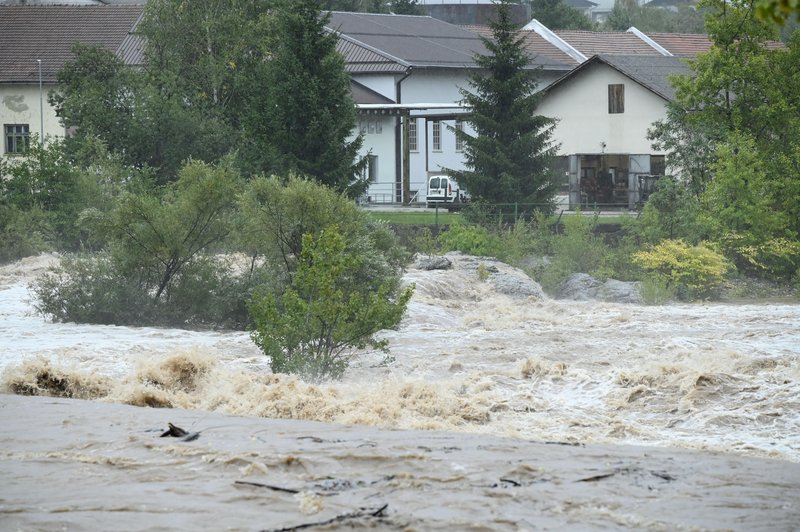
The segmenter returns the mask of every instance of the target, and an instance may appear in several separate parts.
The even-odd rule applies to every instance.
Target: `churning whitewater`
[[[412,266],[403,278],[417,288],[399,330],[381,333],[390,343],[391,358],[379,352],[362,352],[342,381],[313,385],[291,376],[270,374],[268,361],[243,332],[196,332],[180,330],[48,323],[34,313],[27,284],[57,257],[49,256],[28,259],[0,268],[0,363],[2,392],[61,396],[133,405],[181,408],[240,415],[309,420],[387,428],[468,432],[548,442],[632,444],[709,450],[800,462],[800,304],[674,304],[658,306],[553,300],[534,290],[508,289],[508,279],[525,277],[520,271],[490,259],[452,255],[453,269],[426,271]]]

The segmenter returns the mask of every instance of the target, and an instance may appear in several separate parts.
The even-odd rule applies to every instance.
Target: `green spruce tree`
[[[269,60],[264,63],[265,74],[260,93],[253,92],[252,113],[245,118],[250,146],[250,157],[260,172],[286,175],[295,172],[355,197],[366,189],[367,180],[358,177],[364,164],[358,153],[362,143],[361,136],[351,138],[357,122],[355,106],[350,93],[350,83],[343,58],[336,49],[338,35],[325,29],[330,17],[326,14],[320,15],[320,0],[282,0],[272,21],[274,25]]]
[[[537,93],[538,73],[530,65],[530,59],[525,53],[516,28],[510,17],[510,5],[507,0],[502,0],[498,5],[496,17],[490,25],[493,37],[482,39],[490,55],[475,55],[475,61],[482,71],[470,77],[471,91],[462,88],[463,103],[470,113],[466,120],[476,132],[475,137],[465,130],[455,129],[455,135],[464,143],[465,171],[448,170],[472,195],[474,201],[489,204],[506,204],[503,211],[514,212],[514,203],[525,204],[529,210],[553,211],[556,186],[550,175],[550,164],[557,148],[551,140],[555,120],[535,114],[541,96]]]

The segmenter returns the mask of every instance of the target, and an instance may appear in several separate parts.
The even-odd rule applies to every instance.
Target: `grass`
[[[438,219],[435,210],[431,209],[421,209],[410,211],[369,211],[370,218],[393,224],[409,224],[432,225],[436,224],[447,225],[454,223],[461,216],[457,213],[449,213],[444,209],[440,209],[438,213]],[[619,215],[602,215],[598,221],[602,224],[619,224],[625,219],[631,216],[627,214]],[[558,218],[558,214],[552,217],[551,222],[555,222]],[[565,212],[564,217],[575,213]],[[591,215],[591,213],[582,213],[586,216]]]
[[[453,223],[461,215],[440,210],[437,218],[436,210],[424,211],[418,212],[369,212],[370,218],[383,221],[392,224],[419,224],[432,225],[437,224],[447,225]]]

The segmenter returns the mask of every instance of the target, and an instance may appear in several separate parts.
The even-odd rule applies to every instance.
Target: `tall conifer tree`
[[[557,148],[551,140],[555,120],[535,114],[541,97],[536,91],[538,84],[538,72],[528,66],[530,62],[524,50],[516,28],[510,17],[510,5],[507,0],[503,0],[497,4],[496,16],[490,26],[494,37],[482,39],[490,55],[475,55],[475,61],[482,70],[469,78],[472,92],[462,88],[463,104],[471,113],[466,120],[476,132],[475,137],[465,130],[455,129],[455,134],[464,144],[465,165],[467,169],[462,171],[448,170],[471,193],[474,200],[483,203],[504,204],[523,203],[531,205],[533,210],[553,212],[556,186],[550,176],[550,165]]]
[[[320,0],[282,0],[273,19],[274,30],[260,93],[254,93],[253,112],[248,118],[249,141],[260,159],[261,171],[286,175],[294,171],[349,195],[357,195],[366,188],[365,180],[357,178],[364,160],[357,155],[363,138],[351,136],[356,124],[356,113],[344,60],[337,50],[338,35],[324,29],[330,18],[328,13],[320,14]]]

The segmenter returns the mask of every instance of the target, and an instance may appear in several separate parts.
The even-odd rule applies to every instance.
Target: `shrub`
[[[253,341],[269,357],[272,370],[277,373],[295,373],[316,381],[329,377],[338,378],[345,372],[353,355],[350,349],[372,347],[385,350],[387,342],[375,339],[375,332],[396,326],[402,317],[414,288],[407,288],[398,294],[396,278],[365,279],[353,275],[367,259],[371,249],[349,246],[335,226],[321,231],[316,238],[310,234],[304,235],[297,269],[290,285],[280,297],[269,295],[254,298],[249,308],[254,322]]]
[[[686,299],[692,299],[712,296],[722,285],[730,265],[723,255],[704,244],[692,246],[680,240],[665,240],[655,246],[652,250],[636,252],[633,257],[634,262],[646,270],[664,276],[668,283],[669,287],[675,290],[679,297]]]
[[[553,237],[552,247],[553,257],[549,265],[543,273],[540,281],[544,289],[551,293],[557,291],[565,280],[574,273],[583,273],[594,274],[602,268],[608,250],[602,240],[593,234],[592,230],[596,222],[596,218],[587,218],[578,213],[564,218],[564,234]]]
[[[498,257],[501,253],[502,245],[500,238],[481,225],[470,225],[462,223],[451,224],[449,229],[439,235],[439,243],[442,251],[460,251],[469,255]]]
[[[237,275],[224,258],[212,257],[198,257],[178,275],[168,298],[153,299],[140,280],[147,275],[132,269],[122,270],[117,260],[107,252],[86,256],[65,256],[59,264],[37,279],[31,287],[37,301],[33,304],[38,312],[56,321],[141,326],[157,324],[166,326],[244,329],[249,320],[246,302],[259,285],[264,282],[259,276],[247,274]]]
[[[723,246],[730,250],[740,268],[752,273],[769,278],[786,280],[791,278],[800,268],[800,242],[780,237],[766,239],[757,243],[747,244],[741,235],[728,235],[722,242]]]
[[[676,295],[676,291],[671,287],[668,279],[661,275],[655,274],[645,276],[641,281],[640,293],[645,304],[650,305],[659,305],[675,299]]]
[[[47,214],[36,208],[25,211],[20,210],[15,207],[0,205],[0,263],[11,262],[28,256],[37,254],[52,248],[52,229]]]

